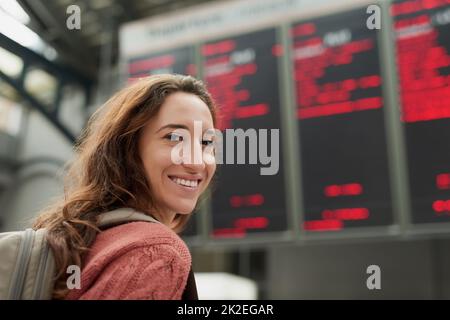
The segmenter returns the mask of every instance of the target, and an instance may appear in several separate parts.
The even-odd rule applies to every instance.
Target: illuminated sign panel
[[[196,67],[194,61],[194,52],[192,47],[184,47],[182,48],[174,49],[170,51],[154,53],[147,55],[131,59],[128,62],[128,73],[130,79],[145,77],[153,74],[172,73],[191,75],[196,76]]]
[[[218,165],[217,180],[213,182],[212,213],[212,236],[216,238],[231,237],[245,237],[252,233],[284,231],[287,227],[284,178],[282,163],[281,132],[278,131],[279,140],[272,129],[280,129],[280,107],[279,80],[277,58],[282,53],[276,41],[276,33],[274,29],[270,29],[205,43],[201,48],[203,59],[204,78],[212,95],[219,106],[219,127],[223,133],[223,164]],[[247,134],[245,141],[245,148],[238,148],[239,140],[234,138],[233,146],[228,140],[234,129],[240,129]],[[245,150],[245,161],[239,161],[237,153]],[[269,174],[262,174],[264,170],[271,167]],[[270,164],[267,160],[264,155],[271,157]]]
[[[356,227],[379,226],[393,224],[386,145],[382,91],[376,30],[369,30],[366,26],[367,15],[364,8],[352,11],[301,22],[294,24],[291,29],[293,69],[296,92],[296,113],[299,124],[299,140],[301,155],[302,184],[305,214],[302,229],[310,231],[333,231]]]
[[[450,221],[450,74],[450,3],[445,0],[415,0],[413,1],[394,1],[391,7],[391,14],[394,18],[394,24],[396,39],[397,61],[400,85],[401,120],[404,124],[406,138],[409,174],[409,180],[412,203],[412,223],[442,222]]]

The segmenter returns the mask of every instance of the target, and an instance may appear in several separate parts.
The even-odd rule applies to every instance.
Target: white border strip
[[[129,23],[122,26],[119,33],[121,58],[132,57],[191,44],[226,35],[237,33],[244,33],[270,26],[275,26],[294,19],[308,18],[350,8],[376,3],[379,1],[361,0],[254,0],[234,0],[228,1],[224,0],[192,7],[184,10],[171,13]]]

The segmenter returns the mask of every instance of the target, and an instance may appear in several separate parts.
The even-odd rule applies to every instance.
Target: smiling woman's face
[[[206,104],[196,95],[183,92],[175,92],[168,96],[155,117],[150,120],[143,129],[139,142],[139,153],[143,163],[155,202],[156,210],[166,219],[165,223],[171,223],[176,214],[190,214],[194,209],[199,197],[208,185],[216,169],[216,164],[201,153],[210,142],[211,136],[203,137],[204,132],[214,128],[212,116]],[[173,161],[173,150],[188,134],[191,138],[191,159],[194,159],[194,152],[200,161],[184,161],[179,164]],[[200,121],[202,130],[201,135],[194,139],[194,121]]]

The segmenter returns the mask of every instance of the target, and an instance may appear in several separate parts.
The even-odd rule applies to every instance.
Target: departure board
[[[171,74],[175,73],[196,76],[196,67],[194,57],[194,51],[193,47],[183,47],[164,52],[160,52],[142,56],[131,59],[128,62],[128,74],[131,82],[135,79],[145,77],[150,75],[167,73]]]
[[[295,23],[291,29],[292,44],[293,76],[295,85],[296,111],[299,127],[299,141],[301,156],[301,169],[304,206],[304,221],[301,229],[309,231],[336,231],[358,227],[383,226],[393,223],[387,155],[382,92],[377,38],[378,30],[369,30],[366,26],[367,14],[365,8],[345,12]]]
[[[280,122],[280,97],[279,88],[278,57],[282,54],[281,47],[276,40],[276,33],[274,29],[269,29],[204,43],[201,48],[204,76],[209,90],[219,106],[219,127],[223,134],[223,143],[221,149],[223,156],[217,167],[217,176],[213,186],[212,205],[212,238],[244,238],[251,234],[270,233],[287,230],[287,215],[285,205],[285,191],[282,161]]]
[[[413,223],[450,222],[450,85],[450,2],[445,0],[416,0],[414,1],[394,1],[391,8],[395,28],[401,111],[401,119],[404,124],[406,139],[410,190],[412,205],[411,219]]]

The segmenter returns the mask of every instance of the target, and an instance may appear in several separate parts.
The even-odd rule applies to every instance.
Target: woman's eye
[[[214,141],[212,140],[202,140],[202,144],[205,146],[207,146],[212,145]]]
[[[177,142],[182,141],[183,141],[183,136],[179,134],[173,133],[171,133],[169,134],[165,137],[171,141]]]

